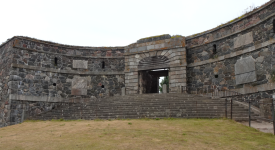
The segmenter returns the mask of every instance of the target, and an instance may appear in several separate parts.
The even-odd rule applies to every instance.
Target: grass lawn
[[[174,149],[225,149],[229,150],[238,149],[236,150],[243,149],[255,150],[264,149],[275,149],[275,138],[272,134],[264,133],[258,131],[230,120],[220,119],[162,119],[160,120],[139,119],[135,120],[120,120],[104,121],[100,120],[92,121],[81,120],[73,121],[26,121],[21,124],[0,128],[0,149],[6,150],[11,149],[35,149],[39,150],[60,149],[64,150],[71,149],[144,149],[163,149],[167,150]]]

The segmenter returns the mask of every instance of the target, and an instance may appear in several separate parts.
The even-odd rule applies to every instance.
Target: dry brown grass
[[[252,128],[247,127],[238,123],[228,120],[218,119],[220,120],[186,119],[163,119],[161,120],[124,120],[102,121],[28,121],[21,124],[6,127],[0,129],[0,149],[43,149],[47,150],[52,149],[226,149],[230,150],[235,149],[275,149],[275,136],[266,133],[262,133]]]

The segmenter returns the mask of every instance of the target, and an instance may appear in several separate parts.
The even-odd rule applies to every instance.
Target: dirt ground
[[[10,150],[11,149],[37,149],[41,150],[58,149],[169,149],[222,149],[226,149],[230,150],[235,149],[275,149],[275,138],[272,134],[260,132],[256,130],[230,120],[218,119],[164,119],[158,120],[139,119],[135,120],[114,120],[110,121],[106,120],[88,121],[27,121],[21,124],[0,128],[0,149]]]
[[[273,134],[274,132],[273,127],[273,123],[266,122],[262,121],[261,122],[255,121],[251,121],[251,127],[252,127],[262,132],[268,133],[272,133]],[[240,122],[244,125],[249,126],[249,122]]]

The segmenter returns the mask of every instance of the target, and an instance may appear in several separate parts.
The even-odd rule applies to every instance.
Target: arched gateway
[[[149,39],[140,40],[136,43],[132,44],[125,48],[125,80],[126,94],[143,93],[158,93],[158,80],[160,76],[169,76],[169,93],[178,92],[180,86],[186,86],[186,59],[185,38],[181,36],[180,37],[170,38],[158,40],[160,38],[152,38],[148,43]]]

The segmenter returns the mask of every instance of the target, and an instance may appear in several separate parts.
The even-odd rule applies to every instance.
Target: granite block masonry
[[[241,84],[253,82],[257,81],[256,74],[255,64],[255,60],[251,56],[243,59],[242,58],[238,60],[237,61],[235,65],[236,84],[238,85]]]
[[[169,83],[167,92],[172,93],[182,92],[179,87],[195,92],[199,88],[210,87],[214,86],[224,90],[233,90],[244,94],[257,100],[271,97],[272,93],[275,89],[272,78],[275,67],[275,0],[271,0],[261,7],[243,16],[211,30],[189,36],[178,35],[174,36],[167,34],[140,39],[135,43],[121,47],[87,47],[64,45],[21,36],[16,36],[0,45],[0,127],[16,124],[35,115],[57,109],[61,106],[73,103],[85,103],[114,96],[158,92],[158,77],[163,76],[169,76]],[[153,72],[163,70],[158,74]]]

